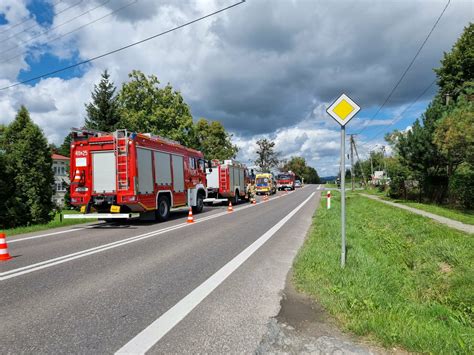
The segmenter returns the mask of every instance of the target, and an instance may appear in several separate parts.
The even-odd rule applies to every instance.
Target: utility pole
[[[373,177],[374,173],[373,163],[372,156],[372,151],[370,151],[370,155],[371,171],[371,177]]]
[[[382,152],[383,162],[384,174],[386,178],[387,176],[386,164],[385,155],[385,146],[382,146]]]
[[[352,139],[353,143],[353,145],[357,158],[363,179],[366,188],[368,183],[366,178],[365,175],[361,162],[354,139]]]
[[[353,150],[354,143],[353,134],[351,134],[350,137],[350,151],[351,169],[351,188],[353,192],[354,190],[354,161],[353,156],[355,155],[353,154],[354,148]]]

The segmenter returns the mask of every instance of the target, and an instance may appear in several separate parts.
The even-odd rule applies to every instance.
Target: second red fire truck
[[[277,176],[277,186],[278,190],[284,190],[288,189],[293,190],[295,189],[295,181],[296,177],[294,173],[290,171],[289,172],[281,173]]]
[[[157,136],[133,133],[126,130],[118,130],[112,133],[99,132],[79,129],[73,131],[73,142],[71,146],[71,158],[70,165],[71,185],[70,192],[72,205],[81,206],[84,214],[76,215],[66,215],[65,218],[82,218],[86,217],[103,219],[140,217],[144,219],[154,219],[162,221],[168,219],[171,208],[184,207],[191,207],[195,213],[201,212],[207,195],[206,168],[210,163],[206,162],[202,153],[196,150],[185,147],[176,142]]]
[[[241,200],[247,199],[247,194],[246,187],[249,180],[248,170],[246,166],[234,160],[225,160],[221,162],[218,160],[212,160],[212,167],[207,169],[207,187],[208,197],[204,202],[207,204],[212,204],[230,201],[234,204],[236,204]]]

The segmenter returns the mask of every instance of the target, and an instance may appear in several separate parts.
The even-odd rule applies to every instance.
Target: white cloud
[[[133,69],[156,75],[164,84],[169,82],[182,92],[194,115],[222,121],[225,127],[235,133],[235,142],[241,149],[239,156],[243,160],[251,160],[255,151],[254,143],[258,137],[267,136],[274,139],[283,156],[302,155],[324,175],[337,169],[339,142],[338,132],[325,112],[328,102],[344,90],[365,108],[380,104],[418,47],[444,5],[444,1],[369,2],[317,2],[312,0],[284,1],[250,0],[230,11],[92,63],[83,77],[68,80],[45,79],[33,86],[22,85],[9,90],[0,91],[0,122],[7,123],[12,120],[20,104],[27,105],[35,122],[41,125],[50,140],[59,144],[69,127],[81,125],[84,117],[84,106],[103,69],[107,68],[118,86],[127,79],[127,74]],[[61,58],[69,58],[75,50],[82,60],[142,39],[232,3],[227,0],[208,0],[167,1],[141,0],[116,14],[52,43],[52,48],[41,46],[46,41],[82,26],[126,4],[131,0],[110,1],[110,2],[49,34],[33,40],[24,49],[31,49],[31,45],[40,46],[39,52],[50,51]],[[461,0],[452,3],[415,65],[393,97],[394,110],[401,110],[433,76],[432,67],[437,66],[444,50],[448,51],[469,19],[470,2]],[[15,81],[21,69],[29,69],[23,55],[14,61],[0,64],[0,86],[5,86]],[[12,24],[28,15],[25,5],[28,0],[1,0],[0,10]],[[101,3],[101,1],[87,1],[56,17],[52,26],[62,23]],[[355,118],[354,126],[386,126],[386,120],[369,121]],[[22,35],[22,41],[26,41],[45,28],[37,28]],[[74,0],[65,0],[59,6],[66,7],[78,2]],[[7,45],[18,44],[12,38]]]

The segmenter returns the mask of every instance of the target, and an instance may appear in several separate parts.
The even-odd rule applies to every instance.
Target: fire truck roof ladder
[[[114,148],[116,159],[117,185],[117,190],[119,191],[128,190],[129,186],[128,165],[128,154],[129,150],[127,132],[126,130],[117,130],[114,135]]]
[[[168,143],[179,145],[181,144],[177,141],[167,138],[157,135],[156,135],[149,133],[142,134],[152,139],[156,139],[164,141]]]
[[[71,128],[71,133],[73,133],[73,136],[76,137],[88,138],[91,137],[98,137],[110,134],[102,131],[85,128]]]

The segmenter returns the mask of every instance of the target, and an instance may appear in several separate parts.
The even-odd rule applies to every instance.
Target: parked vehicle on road
[[[277,189],[280,190],[288,190],[286,189],[294,190],[295,188],[295,181],[296,177],[294,173],[290,171],[288,172],[282,173],[278,175],[277,175],[276,179],[277,183]]]
[[[149,220],[154,219],[162,221],[168,219],[172,207],[191,207],[195,213],[201,212],[207,195],[206,176],[206,163],[202,153],[165,138],[148,134],[139,134],[121,130],[110,133],[79,129],[73,131],[73,141],[71,145],[71,159],[70,163],[71,185],[70,189],[71,203],[75,206],[80,206],[84,214],[74,215],[66,215],[65,218],[82,218],[86,217],[102,219],[138,217]]]
[[[206,169],[207,177],[207,197],[204,201],[205,204],[212,204],[230,201],[234,204],[236,204],[241,200],[247,199],[246,187],[249,180],[248,170],[245,165],[233,160],[225,160],[221,162],[218,160],[212,160],[212,167]]]
[[[256,175],[256,191],[257,195],[266,195],[275,194],[277,190],[276,185],[276,181],[272,173],[261,173]]]
[[[300,180],[296,180],[295,183],[295,188],[301,188],[302,186],[302,184]]]

